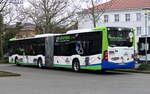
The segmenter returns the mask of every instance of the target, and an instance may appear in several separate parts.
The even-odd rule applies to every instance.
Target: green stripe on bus
[[[81,66],[80,69],[95,70],[101,70],[102,68],[102,66],[100,65],[96,65],[94,66]],[[66,68],[72,68],[72,65],[53,65],[53,67],[57,67]]]
[[[102,68],[102,66],[100,65],[96,65],[94,66],[83,66],[79,67],[82,69],[93,70],[101,70]]]
[[[16,38],[12,38],[8,40],[12,41],[10,40],[16,40]]]
[[[103,28],[104,31],[103,34],[102,46],[103,44],[102,49],[102,59],[104,57],[103,54],[104,56],[104,51],[108,51],[108,38],[107,27]]]
[[[94,28],[91,30],[98,31],[103,31],[102,35],[103,33],[102,38],[102,59],[104,57],[103,54],[104,56],[104,51],[108,51],[108,36],[107,27],[96,27],[98,28]]]
[[[53,65],[53,67],[57,67],[66,68],[72,68],[72,66],[70,65]]]
[[[135,51],[136,45],[136,41],[135,36],[136,30],[134,29],[132,29],[134,35],[133,39],[134,37],[133,41],[133,45]]]
[[[37,64],[28,63],[20,62],[17,64],[29,65],[35,65],[36,67]]]

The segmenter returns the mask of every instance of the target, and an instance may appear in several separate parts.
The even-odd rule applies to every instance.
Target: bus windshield
[[[108,30],[108,37],[109,45],[110,47],[123,46],[131,47],[133,43],[133,32],[130,30]]]

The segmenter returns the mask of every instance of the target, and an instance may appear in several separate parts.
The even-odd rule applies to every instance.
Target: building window
[[[148,21],[150,21],[150,13],[148,13]]]
[[[104,22],[107,23],[108,23],[108,19],[109,19],[108,15],[104,15]]]
[[[130,14],[125,14],[125,21],[128,22],[130,21]]]
[[[141,21],[141,13],[136,13],[136,19],[137,21]]]
[[[141,27],[137,27],[137,36],[140,35],[141,35],[142,28]]]
[[[119,22],[119,14],[115,14],[114,16],[115,18],[115,22]]]
[[[150,34],[150,26],[148,26],[148,34]]]

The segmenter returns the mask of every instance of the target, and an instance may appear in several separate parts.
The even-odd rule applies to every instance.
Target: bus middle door
[[[23,53],[23,63],[29,63],[28,60],[28,56],[25,52],[24,50]]]

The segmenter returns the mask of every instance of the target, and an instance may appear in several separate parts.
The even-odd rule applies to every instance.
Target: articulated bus
[[[119,69],[124,68],[134,68],[135,64],[134,56],[135,48],[135,43],[134,30],[130,28],[116,27],[98,27],[100,28],[96,28],[84,30],[75,30],[69,31],[65,34],[57,34],[45,36],[37,36],[32,38],[20,39],[11,39],[10,42],[10,53],[9,62],[18,65],[24,64],[29,65],[36,65],[40,67],[40,68],[45,66],[48,67],[56,67],[71,68],[75,71],[79,71],[80,69],[95,70]]]

